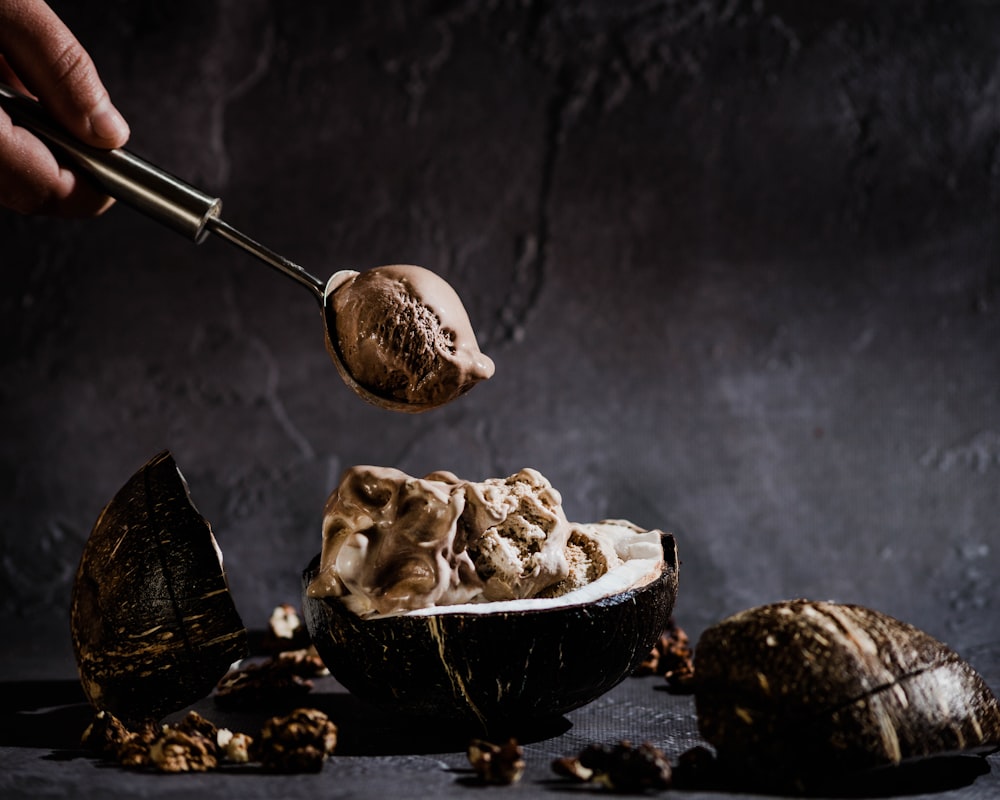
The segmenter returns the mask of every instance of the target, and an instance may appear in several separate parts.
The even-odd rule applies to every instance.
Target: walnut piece
[[[85,748],[93,751],[103,758],[116,761],[125,767],[145,767],[150,765],[149,744],[160,735],[161,727],[155,720],[149,719],[145,720],[134,730],[130,729],[120,720],[109,711],[101,710],[95,714],[94,718],[82,735],[81,743]]]
[[[514,738],[501,745],[475,738],[470,744],[468,750],[468,759],[482,782],[490,784],[507,785],[515,783],[521,779],[525,768],[523,749]]]
[[[260,761],[264,769],[277,772],[319,771],[324,760],[335,750],[338,730],[324,713],[315,709],[298,708],[285,717],[273,717],[266,722],[258,741],[244,733],[222,729],[195,711],[190,711],[177,723],[162,725],[150,718],[132,727],[107,710],[98,711],[81,737],[81,745],[99,755],[127,767],[153,769],[163,772],[197,772],[215,769],[222,763],[239,764]],[[314,687],[310,679],[329,674],[313,647],[294,607],[286,604],[276,608],[270,619],[271,656],[265,661],[232,670],[220,680],[215,693],[215,704],[230,709],[257,709],[270,703],[294,703]]]
[[[617,792],[641,792],[651,789],[668,789],[672,784],[672,771],[669,761],[663,752],[648,742],[635,747],[626,739],[615,745],[592,744],[583,749],[576,758],[561,758],[552,763],[555,773],[578,780],[596,784]]]
[[[109,712],[101,711],[96,714],[93,721],[83,734],[82,744],[105,758],[117,761],[122,766],[132,768],[152,768],[162,772],[188,772],[215,769],[221,760],[233,763],[248,763],[252,739],[245,734],[217,728],[213,723],[193,710],[177,723],[163,726],[153,720],[145,720],[133,731]]]
[[[326,758],[335,751],[337,740],[337,728],[321,710],[307,708],[300,708],[283,717],[271,717],[264,725],[254,753],[265,769],[278,773],[315,772],[320,771]]]
[[[698,745],[683,752],[678,758],[673,771],[673,781],[676,788],[688,790],[693,789],[705,790],[715,788],[719,777],[716,770],[716,761],[714,753],[707,747]]]
[[[189,731],[167,726],[162,735],[149,746],[149,755],[153,766],[161,772],[175,773],[180,772],[202,772],[214,769],[218,766],[218,760],[215,754],[217,748],[214,741],[193,730]]]
[[[310,641],[308,633],[295,606],[286,603],[275,607],[269,619],[267,631],[260,646],[265,653],[276,654],[291,650],[300,650],[309,647]]]
[[[587,768],[582,765],[577,757],[561,757],[553,761],[551,765],[554,772],[558,775],[569,778],[578,782],[586,782],[590,780],[594,773],[591,769]]]
[[[213,755],[217,754],[217,741],[218,729],[214,723],[194,711],[189,711],[181,721],[171,726],[172,729],[191,736],[200,736],[206,740]]]
[[[111,712],[102,710],[97,713],[82,735],[81,743],[85,749],[90,750],[104,757],[116,757],[117,751],[128,739],[131,733],[121,721]]]
[[[118,749],[115,757],[121,766],[129,768],[141,768],[153,766],[150,754],[150,742],[144,740],[140,733],[130,732],[126,741]]]
[[[693,650],[688,636],[683,629],[679,627],[671,617],[659,638],[644,661],[635,671],[635,675],[662,675],[672,690],[678,693],[687,693],[693,690],[694,671],[693,658]]]
[[[283,669],[287,669],[302,678],[310,678],[328,676],[329,672],[313,645],[306,648],[282,651],[276,655],[275,659]]]
[[[222,728],[217,731],[216,742],[219,748],[220,754],[225,761],[238,764],[248,763],[251,759],[250,753],[253,745],[253,738],[244,733],[230,731],[229,729]]]
[[[258,663],[254,663],[228,672],[218,683],[214,697],[215,704],[222,709],[231,710],[257,709],[284,704],[295,704],[312,690],[314,684],[301,673],[313,670],[313,665],[304,659],[300,661],[289,657],[279,657]]]

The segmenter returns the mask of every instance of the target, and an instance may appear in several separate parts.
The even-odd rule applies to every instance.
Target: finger
[[[23,83],[63,125],[84,141],[98,147],[111,148],[124,146],[129,134],[128,125],[112,103],[90,56],[72,33],[46,4],[37,0],[9,0],[0,5],[0,50]]]
[[[59,164],[49,149],[28,131],[14,125],[6,114],[0,111],[0,205],[23,214],[43,214],[68,217],[88,217],[100,215],[113,203],[112,199],[104,195],[84,179]]]
[[[3,55],[0,53],[0,81],[19,92],[23,94],[30,94],[12,68],[7,62]]]

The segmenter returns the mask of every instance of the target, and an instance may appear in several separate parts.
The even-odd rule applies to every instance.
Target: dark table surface
[[[570,782],[553,773],[550,762],[559,757],[575,755],[589,743],[652,742],[673,760],[684,751],[699,743],[693,698],[671,693],[660,677],[632,677],[598,700],[523,738],[526,766],[522,781],[510,787],[483,787],[476,779],[465,754],[468,735],[395,720],[374,712],[354,699],[331,678],[318,679],[307,704],[324,710],[339,726],[338,750],[319,774],[269,775],[252,765],[203,774],[165,775],[127,770],[94,758],[78,749],[78,736],[92,717],[75,677],[66,639],[53,630],[48,647],[9,648],[0,663],[0,797],[71,797],[81,798],[134,797],[166,798],[194,796],[247,798],[300,797],[481,797],[483,792],[537,797],[598,791],[594,787]],[[848,797],[923,797],[983,800],[1000,796],[1000,753],[987,757],[955,757],[913,767],[851,788]],[[228,712],[217,708],[209,697],[193,707],[220,726],[255,734],[268,714],[264,712]],[[1000,644],[965,654],[994,688],[1000,670]],[[671,790],[678,797],[707,798],[764,796],[737,786],[703,791]]]

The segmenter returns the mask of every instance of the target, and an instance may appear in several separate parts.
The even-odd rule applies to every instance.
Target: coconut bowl
[[[337,597],[311,597],[305,590],[318,572],[318,555],[303,574],[303,606],[305,623],[316,649],[333,676],[357,698],[392,714],[460,723],[482,731],[510,731],[517,727],[555,719],[600,697],[633,673],[649,652],[672,613],[678,585],[678,559],[674,536],[662,533],[663,562],[653,573],[640,576],[631,584],[581,602],[552,601],[538,608],[525,601],[448,606],[368,619],[357,616]]]

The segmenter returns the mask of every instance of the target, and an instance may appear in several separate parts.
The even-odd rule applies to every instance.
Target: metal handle
[[[59,126],[37,101],[31,99],[5,85],[0,83],[0,106],[16,124],[29,130],[91,176],[107,194],[133,207],[196,242],[201,242],[208,235],[207,222],[220,214],[222,201],[203,192],[123,149],[104,150],[83,144]]]
[[[38,102],[0,83],[0,106],[16,124],[31,131],[67,159],[90,175],[107,194],[131,206],[199,244],[211,232],[242,249],[310,290],[322,306],[325,301],[326,284],[293,262],[270,250],[221,220],[222,200],[206,194],[124,149],[102,150],[82,143],[56,123]]]

